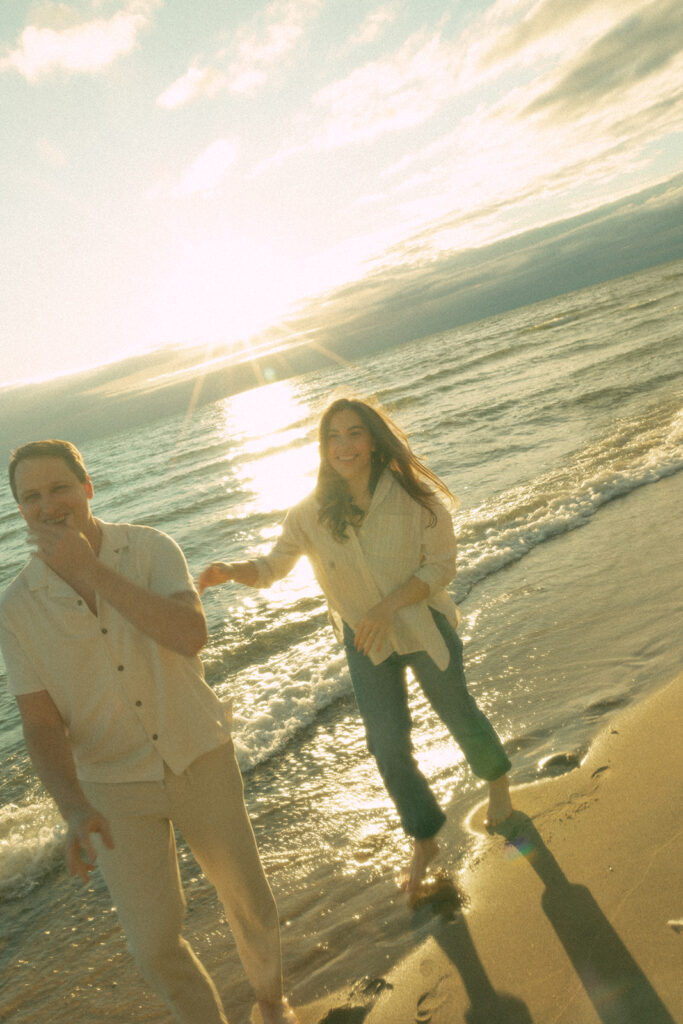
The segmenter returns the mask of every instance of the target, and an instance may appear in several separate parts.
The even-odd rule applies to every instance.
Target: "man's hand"
[[[395,607],[393,601],[389,598],[385,598],[366,613],[355,627],[354,644],[357,650],[366,655],[375,647],[381,647],[387,633],[391,629]]]
[[[100,813],[89,805],[70,814],[67,820],[68,827],[65,853],[67,866],[70,874],[81,879],[84,884],[88,884],[90,873],[94,870],[97,854],[90,835],[95,834],[100,834],[105,845],[110,849],[115,848],[108,822]]]
[[[89,570],[96,560],[96,555],[84,534],[65,524],[43,523],[32,523],[29,533],[29,540],[33,544],[36,555],[48,565],[52,570],[69,583],[75,582],[85,584],[89,583]]]

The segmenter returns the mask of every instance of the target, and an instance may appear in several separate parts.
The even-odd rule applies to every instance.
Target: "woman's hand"
[[[258,572],[254,563],[250,561],[244,562],[233,562],[229,563],[219,562],[212,563],[203,570],[197,579],[197,586],[200,596],[207,587],[216,586],[231,581],[247,586],[256,587],[260,586]]]
[[[407,582],[385,597],[362,617],[355,629],[354,642],[356,649],[367,655],[374,647],[382,645],[387,633],[392,628],[394,614],[400,609],[417,603],[429,597],[429,586],[417,577],[411,577]]]
[[[200,574],[197,581],[197,587],[200,595],[209,587],[220,585],[232,579],[231,566],[229,563],[219,562],[215,562],[206,567]]]
[[[354,644],[357,650],[366,655],[375,647],[381,647],[387,633],[391,628],[395,609],[395,605],[391,598],[385,598],[366,613],[357,624],[354,635]]]

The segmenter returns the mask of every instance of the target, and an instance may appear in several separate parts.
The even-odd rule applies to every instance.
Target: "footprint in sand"
[[[443,984],[447,977],[445,974],[437,981],[431,989],[421,995],[417,1002],[417,1007],[415,1019],[415,1024],[428,1024],[432,1019],[433,1013],[443,1006],[447,1000],[447,994],[443,989]]]
[[[418,910],[424,907],[430,907],[436,915],[440,916],[447,920],[451,920],[467,904],[467,898],[457,887],[449,875],[443,872],[438,872],[431,878],[425,879],[418,890],[409,898],[409,905],[411,910]]]

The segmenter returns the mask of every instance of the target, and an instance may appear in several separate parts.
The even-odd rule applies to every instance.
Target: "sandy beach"
[[[558,777],[514,788],[515,814],[497,834],[488,835],[483,827],[483,804],[473,810],[466,825],[477,838],[467,865],[453,881],[464,907],[454,911],[452,902],[437,899],[415,913],[434,915],[430,936],[381,978],[360,979],[320,1001],[298,1009],[301,1024],[556,1024],[675,1024],[683,1020],[683,907],[681,823],[683,819],[683,790],[680,785],[680,753],[683,743],[683,674],[648,698],[615,716],[595,741],[580,767]]]

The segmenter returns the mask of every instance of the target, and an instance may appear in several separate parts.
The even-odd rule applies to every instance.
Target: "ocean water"
[[[321,410],[340,390],[375,396],[409,434],[413,446],[458,495],[459,571],[451,589],[463,612],[462,630],[470,689],[496,725],[513,759],[512,784],[529,783],[548,774],[547,760],[560,752],[578,759],[615,712],[667,681],[681,665],[683,450],[682,262],[676,262],[449,331],[355,362],[280,381],[133,430],[122,425],[81,445],[95,485],[94,511],[102,518],[156,525],[179,540],[195,573],[215,558],[231,560],[269,548],[288,507],[312,488],[317,465],[316,426]],[[326,621],[325,605],[304,560],[289,578],[262,592],[227,585],[204,595],[211,636],[204,657],[208,681],[221,696],[233,696],[236,749],[245,777],[246,797],[281,915],[287,986],[296,1003],[366,975],[379,976],[430,929],[430,912],[410,913],[394,883],[409,850],[366,748],[343,656]],[[65,875],[61,820],[30,771],[16,710],[0,679],[0,1019],[14,1024],[167,1021],[171,1018],[137,975],[100,878],[84,889]],[[443,834],[443,866],[456,873],[473,850],[462,820],[485,794],[419,690],[411,682],[415,748],[449,816]],[[188,898],[187,933],[218,984],[233,1024],[246,1023],[251,999],[231,938],[211,890],[181,839],[178,850]],[[24,532],[8,492],[0,494],[0,587],[8,584],[26,559]]]

